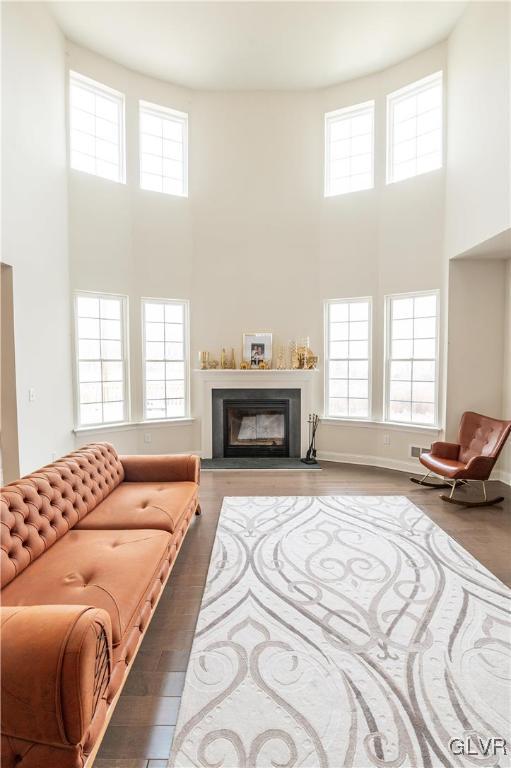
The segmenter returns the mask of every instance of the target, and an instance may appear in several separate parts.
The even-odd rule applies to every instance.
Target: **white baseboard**
[[[411,459],[406,460],[359,454],[342,453],[326,451],[318,451],[317,456],[318,460],[369,466],[415,474],[425,474],[425,470],[418,460]],[[511,472],[499,469],[493,472],[491,479],[500,481],[511,486]],[[187,452],[203,457],[203,450],[192,450]]]
[[[424,471],[418,460],[404,460],[381,457],[377,456],[342,453],[323,451],[318,451],[317,459],[341,463],[345,463],[370,466],[406,472],[416,474],[420,474]]]
[[[317,458],[321,460],[341,463],[345,463],[370,466],[406,472],[416,474],[425,474],[425,470],[418,460],[404,460],[388,458],[383,457],[324,451],[318,451]],[[511,472],[496,469],[492,475],[491,479],[500,481],[511,486]]]

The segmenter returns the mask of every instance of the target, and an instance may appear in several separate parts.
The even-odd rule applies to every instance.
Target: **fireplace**
[[[290,389],[268,389],[213,389],[212,394],[212,435],[213,457],[300,457],[300,390]]]

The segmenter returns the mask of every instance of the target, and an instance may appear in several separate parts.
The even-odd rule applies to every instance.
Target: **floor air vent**
[[[419,458],[422,453],[429,452],[430,448],[415,446],[411,445],[413,446],[410,446],[410,456],[413,458]]]

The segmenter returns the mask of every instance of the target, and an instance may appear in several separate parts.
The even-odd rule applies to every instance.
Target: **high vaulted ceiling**
[[[69,39],[138,72],[194,89],[227,90],[287,90],[319,88],[375,72],[398,62],[446,38],[465,8],[466,2],[217,2],[148,2],[50,2],[50,7],[61,28]]]

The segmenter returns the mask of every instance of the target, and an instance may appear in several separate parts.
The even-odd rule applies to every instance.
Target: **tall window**
[[[169,300],[142,299],[143,317],[144,377],[144,419],[161,419],[185,417],[188,413],[188,384],[187,361],[188,333],[187,329],[188,315],[188,302]]]
[[[70,72],[70,163],[72,168],[118,182],[125,182],[124,139],[124,95],[106,86],[74,72]]]
[[[127,421],[128,417],[126,333],[126,297],[106,294],[76,293],[75,299],[76,345],[77,367],[77,396],[78,426],[84,426]]]
[[[325,114],[325,196],[331,196],[374,187],[374,100]]]
[[[398,181],[440,168],[442,164],[442,72],[438,72],[388,95],[387,100],[387,183]]]
[[[139,105],[140,115],[140,185],[142,189],[181,196],[187,196],[188,192],[187,168],[188,162],[187,151],[188,118],[187,114],[145,102],[141,100]]]
[[[438,309],[439,301],[437,292],[409,294],[386,297],[387,320],[386,363],[387,378],[386,385],[386,418],[391,421],[427,425],[434,425],[438,423],[438,367],[439,363],[438,324]]]
[[[360,419],[370,418],[370,350],[371,328],[371,300],[367,298],[329,301],[326,305],[326,351],[327,365],[326,390],[327,416],[340,417]]]

